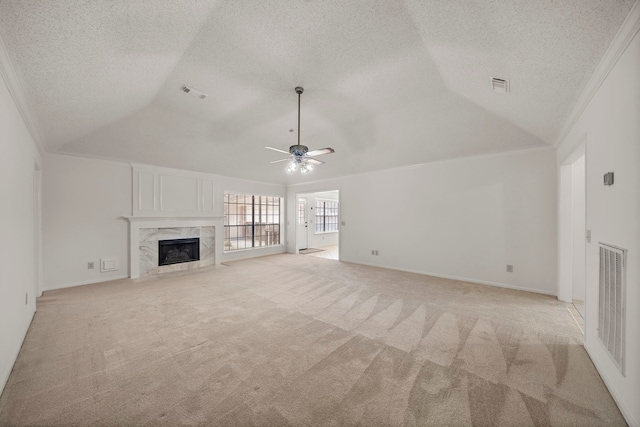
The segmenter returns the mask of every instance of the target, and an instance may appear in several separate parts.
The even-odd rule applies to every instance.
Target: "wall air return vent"
[[[622,374],[625,375],[625,318],[626,290],[626,254],[627,250],[601,243],[599,249],[600,254],[599,302],[598,336],[612,357],[614,362]]]
[[[491,88],[494,92],[505,93],[509,93],[510,91],[510,84],[509,80],[497,78],[495,77],[490,77]]]
[[[201,99],[205,99],[209,96],[207,94],[201,91],[189,86],[185,85],[184,84],[181,88],[182,91],[190,95],[197,97]]]

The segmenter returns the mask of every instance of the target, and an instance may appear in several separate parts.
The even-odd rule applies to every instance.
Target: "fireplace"
[[[158,242],[158,266],[197,261],[200,260],[200,238],[184,238],[182,239],[160,240]]]

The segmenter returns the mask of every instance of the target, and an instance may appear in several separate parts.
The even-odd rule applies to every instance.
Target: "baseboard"
[[[127,275],[120,275],[118,276],[111,276],[107,278],[103,278],[76,282],[53,286],[54,287],[47,287],[43,290],[44,292],[48,291],[61,289],[79,286],[85,285],[105,282],[117,280],[126,279],[130,277]]]
[[[400,268],[383,265],[367,263],[340,258],[340,261],[369,266],[382,268],[399,271],[424,275],[453,280],[498,287],[534,293],[553,296],[556,296],[556,293],[552,291],[547,291],[533,288],[521,287],[499,282],[486,281],[482,280],[457,276],[446,275],[438,273],[408,269],[404,269]]]
[[[611,381],[598,361],[593,355],[585,341],[583,346],[607,388],[621,412],[627,423],[631,427],[640,427],[640,423],[634,418],[630,409],[619,397],[617,390],[613,385]]]
[[[15,350],[10,360],[10,362],[3,373],[0,379],[0,394],[1,396],[15,364],[29,329],[35,315],[35,311],[33,311],[31,317],[24,330],[19,344]]]

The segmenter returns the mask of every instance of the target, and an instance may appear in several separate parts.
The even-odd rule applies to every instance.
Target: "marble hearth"
[[[139,230],[139,275],[142,276],[193,269],[215,264],[215,227],[211,226],[203,227],[183,227],[161,228],[143,228]],[[199,248],[200,252],[200,260],[196,261],[162,266],[158,266],[158,241],[165,240],[187,238],[192,238],[197,236],[200,240]]]
[[[220,263],[215,254],[221,254],[223,250],[223,234],[216,236],[216,231],[223,229],[223,217],[187,217],[177,218],[155,217],[124,217],[129,223],[129,254],[130,278],[135,279],[146,276],[178,271],[195,269]],[[200,261],[158,266],[158,240],[188,238],[199,237]]]

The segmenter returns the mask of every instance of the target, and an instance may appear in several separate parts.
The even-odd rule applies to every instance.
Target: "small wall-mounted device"
[[[114,271],[119,269],[119,263],[117,259],[113,258],[102,258],[100,264],[100,271],[103,272]]]
[[[609,172],[604,175],[604,185],[613,185],[614,183],[614,174],[613,172]]]
[[[201,99],[205,100],[208,96],[207,94],[199,90],[189,86],[185,85],[184,85],[179,89],[183,92]]]

